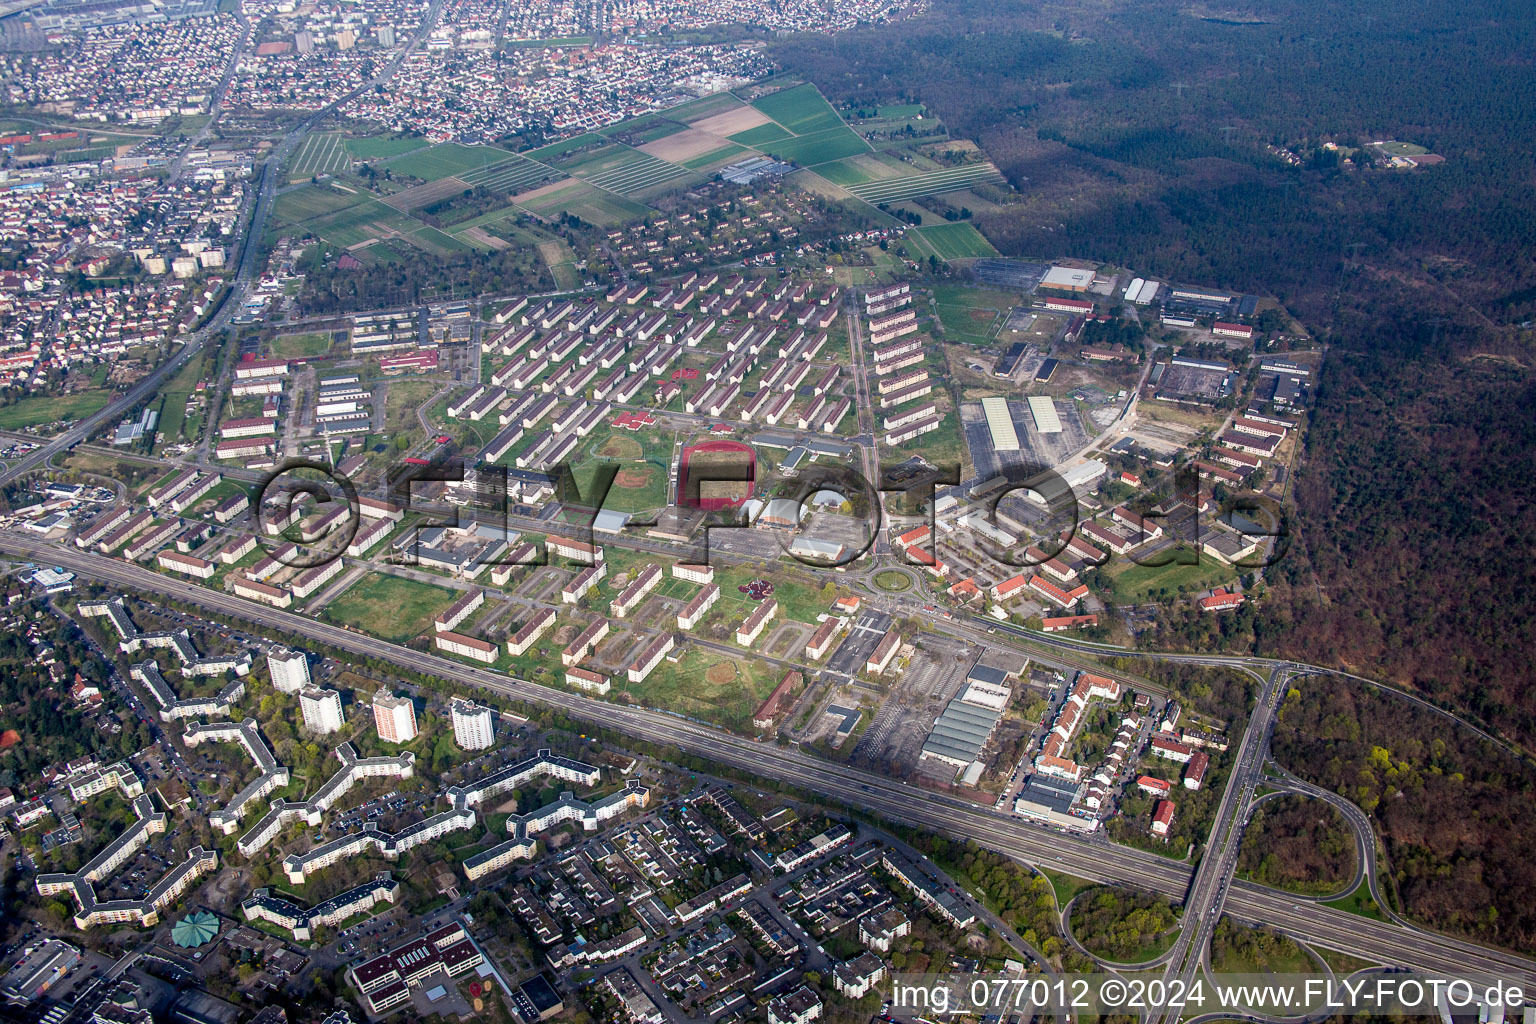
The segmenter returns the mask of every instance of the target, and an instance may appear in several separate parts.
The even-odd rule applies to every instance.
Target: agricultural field
[[[874,204],[898,202],[919,197],[962,191],[982,182],[1004,183],[1005,179],[990,162],[984,162],[913,174],[898,178],[890,178],[846,184],[847,190],[861,199]]]
[[[973,225],[967,222],[957,222],[918,228],[909,230],[905,236],[909,249],[916,249],[919,255],[924,258],[931,254],[945,261],[976,257],[996,256],[998,252]]]
[[[299,181],[323,174],[333,174],[345,171],[350,167],[351,159],[344,139],[337,133],[316,133],[307,136],[292,159],[289,172],[290,181]]]
[[[751,105],[796,136],[803,136],[829,129],[843,127],[845,123],[813,84],[807,83],[757,98]]]
[[[455,143],[444,143],[425,150],[418,150],[389,161],[388,165],[395,176],[404,175],[429,181],[452,176],[507,160],[512,154],[505,150],[489,146],[472,146]]]
[[[868,144],[849,129],[845,126],[762,146],[763,152],[780,160],[806,166],[813,166],[870,151]]]
[[[598,134],[608,138],[622,137],[622,141],[637,148],[686,130],[686,126],[665,116],[652,114],[624,121],[599,130]]]
[[[744,158],[750,155],[750,150],[730,142],[720,147],[683,161],[681,165],[693,171],[707,172],[712,171],[724,165]]]
[[[885,181],[913,175],[916,168],[894,156],[883,153],[866,153],[817,166],[816,173],[828,181],[853,191],[852,186],[864,185],[872,182]]]
[[[513,156],[508,159],[485,165],[463,173],[458,177],[467,184],[509,193],[515,193],[531,189],[560,176],[560,173],[541,163],[521,156]]]
[[[348,152],[355,158],[361,160],[383,160],[393,158],[429,145],[426,139],[409,136],[390,136],[381,135],[362,138],[347,139],[345,145]]]
[[[432,619],[452,603],[458,593],[451,589],[374,571],[365,576],[329,603],[320,614],[327,620],[350,626],[392,642],[404,642],[432,629]]]
[[[777,124],[771,122],[767,122],[728,136],[730,140],[741,145],[756,148],[792,138],[792,134]]]
[[[740,99],[728,92],[720,92],[668,108],[665,113],[671,119],[695,126],[700,122],[712,117],[739,109],[745,106]]]
[[[674,184],[689,176],[689,172],[683,168],[641,151],[625,148],[603,153],[570,168],[571,173],[604,190],[628,197],[640,194],[656,187]]]
[[[578,217],[585,222],[599,226],[608,226],[644,217],[650,210],[643,205],[602,191],[578,179],[571,178],[517,198],[518,207],[535,216],[546,220],[553,219],[563,212]]]
[[[322,184],[288,191],[279,196],[274,205],[273,216],[278,223],[284,225],[301,224],[319,216],[331,214],[356,204],[362,198],[357,194],[344,192],[330,184]]]

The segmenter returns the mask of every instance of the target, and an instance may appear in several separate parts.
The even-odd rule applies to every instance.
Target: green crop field
[[[871,151],[866,142],[845,125],[831,129],[759,147],[762,151],[779,159],[805,166],[812,166]]]
[[[289,171],[291,180],[301,180],[316,175],[345,171],[350,165],[350,160],[344,140],[338,133],[320,133],[307,136],[293,158]]]
[[[667,117],[690,124],[745,105],[739,98],[728,92],[722,92],[684,103],[670,108],[665,111]]]
[[[425,150],[418,150],[389,161],[388,166],[395,175],[405,175],[426,180],[434,180],[452,176],[506,160],[513,155],[505,150],[489,146],[471,146],[454,143],[444,143]]]
[[[919,173],[913,166],[885,153],[863,153],[844,159],[817,166],[817,174],[829,181],[844,187],[854,186],[880,181],[889,181]]]
[[[428,140],[419,137],[388,135],[379,135],[345,140],[345,145],[348,152],[354,157],[361,160],[377,160],[393,158],[428,146]]]
[[[747,147],[761,147],[768,144],[792,138],[792,134],[779,125],[771,122],[727,136],[731,141]]]
[[[807,83],[758,98],[752,105],[779,124],[797,135],[805,135],[844,125],[842,120],[813,84]]]
[[[328,185],[313,185],[283,193],[277,198],[273,211],[274,216],[279,224],[288,225],[305,223],[319,216],[332,214],[363,201],[364,197],[356,194],[348,194]]]
[[[729,143],[718,148],[683,161],[681,166],[696,171],[712,170],[717,167],[744,157],[750,154],[749,150],[741,146]]]
[[[625,141],[632,145],[643,145],[669,136],[684,130],[686,126],[670,118],[652,114],[624,121],[600,130],[598,133],[609,139],[619,135],[632,136]]]
[[[847,185],[848,190],[861,199],[871,203],[898,202],[918,197],[964,190],[982,182],[1002,183],[1006,181],[991,163],[979,163],[934,171]]]
[[[458,595],[455,590],[374,571],[365,576],[328,604],[321,613],[325,619],[347,625],[389,641],[404,642],[432,629],[432,619],[451,604]]]
[[[586,133],[521,154],[528,158],[548,163],[556,163],[586,147],[603,145],[607,145],[606,139],[596,133]]]
[[[965,258],[995,256],[998,252],[973,225],[967,222],[959,222],[912,229],[907,232],[906,237],[910,241],[915,235],[939,258],[946,261]]]
[[[561,176],[559,172],[541,163],[519,156],[514,157],[465,172],[458,176],[468,184],[509,193],[526,191]]]
[[[592,184],[604,190],[630,196],[658,186],[666,185],[690,176],[689,172],[683,168],[642,152],[631,150],[621,160],[607,160],[601,170],[585,169],[575,172]]]
[[[528,202],[518,204],[521,208],[534,215],[547,220],[555,218],[563,211],[598,226],[607,226],[641,218],[651,211],[645,206],[601,191],[579,179],[572,179],[569,183]]]

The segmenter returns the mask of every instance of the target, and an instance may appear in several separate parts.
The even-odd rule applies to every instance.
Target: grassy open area
[[[910,249],[915,249],[922,258],[926,258],[930,253],[945,261],[965,258],[995,256],[998,252],[970,222],[957,222],[913,229],[906,232],[905,241]]]
[[[879,589],[889,592],[900,592],[910,589],[911,585],[910,579],[905,573],[893,570],[884,570],[875,574],[873,582]]]
[[[614,676],[612,695],[625,693],[635,702],[699,718],[739,732],[751,732],[751,714],[777,684],[783,672],[775,666],[755,659],[691,647],[676,664],[663,661],[642,684],[629,683],[626,676]]]
[[[1096,884],[1087,880],[1068,874],[1041,867],[1037,869],[1051,884],[1059,906],[1064,906],[1079,892]]]
[[[1201,553],[1196,564],[1172,564],[1156,567],[1138,565],[1127,558],[1113,560],[1105,567],[1105,574],[1111,584],[1113,597],[1117,603],[1141,603],[1153,598],[1169,598],[1184,593],[1193,593],[1235,580],[1241,571]]]
[[[96,412],[110,401],[113,393],[107,388],[93,388],[66,395],[38,395],[25,397],[14,403],[0,408],[0,428],[13,430],[30,428],[62,420],[77,420]]]
[[[949,340],[973,343],[984,343],[990,340],[1019,301],[1019,296],[1003,291],[954,285],[941,285],[934,288],[935,310]]]
[[[447,608],[458,595],[451,589],[374,571],[365,576],[327,605],[321,613],[326,620],[350,626],[389,641],[404,642],[430,630],[434,616]]]
[[[323,355],[330,349],[330,332],[309,332],[300,334],[281,335],[273,339],[271,349],[273,356],[288,358],[305,358]]]
[[[1367,881],[1362,881],[1361,885],[1353,892],[1342,898],[1324,903],[1322,905],[1351,913],[1377,921],[1386,921],[1387,917],[1371,895]]]

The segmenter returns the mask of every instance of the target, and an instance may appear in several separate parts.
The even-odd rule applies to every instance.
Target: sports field
[[[846,189],[857,197],[871,203],[883,203],[898,202],[919,197],[964,190],[982,182],[1002,183],[1004,178],[991,163],[985,162],[898,177],[845,184]]]
[[[905,236],[910,246],[924,251],[920,253],[925,259],[930,253],[945,261],[965,258],[995,256],[997,251],[971,223],[959,222],[912,229]]]
[[[339,133],[322,133],[308,135],[294,156],[290,168],[290,180],[302,180],[319,174],[336,173],[347,170],[350,165],[350,159],[345,142]]]

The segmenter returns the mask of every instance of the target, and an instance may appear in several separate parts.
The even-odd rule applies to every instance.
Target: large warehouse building
[[[982,407],[995,451],[1016,451],[1021,448],[1006,399],[998,395],[982,398]]]
[[[1043,434],[1050,434],[1061,433],[1063,428],[1055,407],[1053,399],[1048,396],[1033,396],[1028,398],[1028,406],[1037,431]]]

